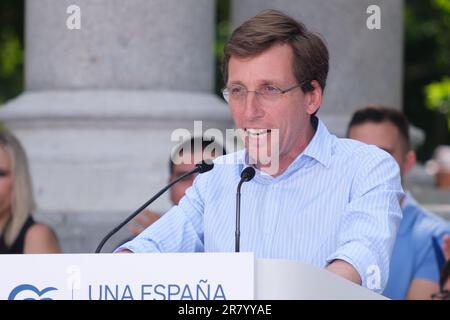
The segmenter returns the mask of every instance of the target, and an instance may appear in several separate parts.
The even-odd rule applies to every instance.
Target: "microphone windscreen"
[[[209,171],[213,169],[214,165],[215,164],[211,161],[213,160],[206,160],[208,161],[203,160],[203,161],[197,164],[196,166],[198,170],[199,173],[204,173]]]
[[[253,179],[256,173],[254,168],[252,167],[246,167],[241,173],[241,179],[245,181],[249,181]]]

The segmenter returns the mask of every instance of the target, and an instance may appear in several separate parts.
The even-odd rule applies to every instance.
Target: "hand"
[[[330,271],[342,277],[359,285],[361,285],[362,281],[360,276],[357,270],[349,263],[343,260],[337,259],[331,262],[326,268],[326,270]]]
[[[141,233],[141,232],[161,217],[157,214],[149,210],[144,210],[146,211],[141,212],[137,217],[133,219],[134,224],[130,224],[128,227],[128,230],[135,235],[137,235]]]
[[[450,235],[445,235],[443,238],[443,247],[444,255],[446,260],[450,260]]]

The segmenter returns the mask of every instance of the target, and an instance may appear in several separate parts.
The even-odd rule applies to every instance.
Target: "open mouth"
[[[271,131],[271,129],[254,129],[246,128],[245,131],[248,136],[253,137],[261,137],[270,133]]]

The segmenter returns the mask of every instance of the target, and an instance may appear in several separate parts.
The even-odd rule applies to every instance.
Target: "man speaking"
[[[242,199],[240,205],[240,252],[254,252],[257,258],[296,260],[324,268],[358,284],[382,293],[388,277],[389,261],[401,217],[399,200],[403,195],[398,166],[392,157],[378,148],[348,139],[339,139],[328,132],[323,122],[315,116],[321,104],[328,71],[328,51],[323,41],[315,34],[308,31],[304,25],[278,11],[270,10],[261,13],[245,22],[234,31],[224,50],[223,73],[226,87],[222,90],[236,125],[242,133],[245,150],[216,159],[214,169],[197,177],[192,187],[188,189],[183,199],[160,219],[134,239],[115,250],[121,252],[234,252],[236,243],[236,205],[235,190],[241,179],[241,172],[248,167],[254,168],[257,174],[242,186]],[[374,270],[379,273],[380,286],[368,286],[368,278]]]

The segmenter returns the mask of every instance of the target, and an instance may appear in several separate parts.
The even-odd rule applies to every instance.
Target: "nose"
[[[245,105],[244,115],[247,120],[251,120],[260,118],[264,116],[264,111],[259,100],[260,100],[256,92],[252,91],[249,91],[246,98]]]

